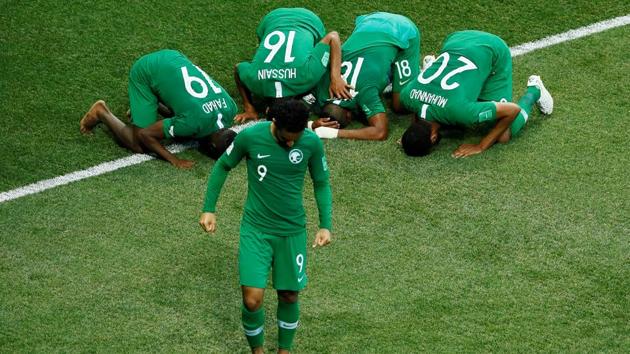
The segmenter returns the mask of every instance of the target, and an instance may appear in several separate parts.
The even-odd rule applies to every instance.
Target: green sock
[[[256,311],[251,312],[242,304],[242,322],[247,340],[251,348],[261,347],[264,342],[264,329],[265,315],[264,308],[262,307]]]
[[[512,137],[516,136],[521,130],[525,125],[531,112],[535,102],[540,98],[540,90],[535,86],[529,86],[525,94],[521,98],[517,104],[521,107],[521,111],[514,121],[510,127]]]
[[[277,316],[278,324],[278,347],[282,349],[290,350],[297,330],[299,319],[300,308],[299,307],[299,302],[291,303],[286,303],[278,300]]]

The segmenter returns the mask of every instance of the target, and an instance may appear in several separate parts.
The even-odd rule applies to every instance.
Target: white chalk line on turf
[[[557,44],[572,40],[587,36],[610,29],[630,24],[630,15],[626,15],[596,23],[562,33],[546,37],[539,40],[522,44],[511,48],[511,56],[514,57]]]
[[[154,157],[143,154],[135,154],[128,157],[100,164],[87,169],[71,173],[50,179],[45,180],[12,190],[0,193],[0,203],[8,201],[32,194],[34,194],[59,186],[87,178],[96,176],[130,166],[154,159]],[[630,15],[627,15],[603,21],[555,35],[550,36],[539,40],[522,44],[511,48],[511,53],[512,57],[522,55],[540,49],[564,42],[587,36],[610,29],[630,24]],[[169,146],[169,150],[174,153],[183,151],[193,146],[193,144],[176,144]]]
[[[5,192],[0,193],[0,203],[37,193],[59,186],[91,177],[96,176],[154,159],[155,157],[145,154],[134,154],[127,157],[103,163],[84,170],[74,172],[64,175],[34,183],[29,185]],[[167,147],[171,153],[178,153],[196,145],[192,143],[186,144],[172,144]]]

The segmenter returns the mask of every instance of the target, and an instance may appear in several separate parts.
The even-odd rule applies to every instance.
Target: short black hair
[[[404,133],[401,140],[403,151],[410,156],[425,156],[429,154],[433,145],[431,141],[431,124],[424,119],[420,119],[412,122],[411,124]]]
[[[230,129],[223,128],[206,137],[199,139],[199,151],[206,155],[215,160],[219,159],[220,157],[234,140],[237,134],[237,133]]]
[[[319,116],[322,118],[331,118],[329,119],[339,122],[340,128],[344,128],[350,123],[350,119],[348,119],[346,114],[347,110],[336,104],[332,103],[326,103],[322,108]]]
[[[308,108],[302,100],[291,98],[286,99],[276,100],[269,110],[268,115],[269,119],[275,120],[275,124],[278,129],[294,133],[302,132],[306,128],[309,117],[309,112]]]

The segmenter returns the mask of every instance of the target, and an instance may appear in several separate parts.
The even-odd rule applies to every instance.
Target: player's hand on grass
[[[316,120],[314,120],[312,126],[312,130],[314,130],[320,127],[326,127],[338,129],[340,128],[338,121],[334,120],[329,119],[331,118],[320,118]]]
[[[179,159],[178,159],[173,162],[174,167],[175,166],[181,169],[190,169],[194,166],[195,162],[195,161]]]
[[[320,247],[324,246],[330,243],[331,241],[331,234],[329,230],[327,229],[320,229],[317,233],[315,237],[315,240],[312,247],[315,248],[319,246]]]
[[[207,213],[202,213],[199,222],[204,231],[208,232],[212,232],[212,233],[216,231],[216,215],[213,213],[205,212]]]
[[[249,110],[251,111],[246,111],[242,113],[238,114],[234,117],[234,121],[235,123],[240,124],[247,122],[249,120],[254,120],[258,119],[258,112],[254,111]]]
[[[353,87],[345,82],[342,78],[338,78],[332,80],[329,87],[329,98],[348,99],[352,99],[352,95],[351,95],[350,91]]]
[[[458,158],[471,156],[474,155],[478,154],[484,151],[479,145],[475,144],[463,144],[457,148],[452,154],[452,157]]]

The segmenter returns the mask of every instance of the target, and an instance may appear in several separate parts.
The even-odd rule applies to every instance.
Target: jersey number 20
[[[441,88],[444,90],[452,90],[460,86],[459,82],[454,82],[449,84],[448,81],[454,76],[464,71],[473,70],[477,69],[477,66],[471,61],[467,58],[463,56],[459,56],[458,60],[464,64],[466,64],[451,71],[445,75],[440,82]],[[429,67],[435,65],[441,58],[442,60],[441,64],[437,71],[427,78],[424,78],[424,73],[428,70],[422,71],[418,77],[418,82],[424,84],[428,84],[441,75],[448,64],[450,57],[449,52],[443,52]]]

